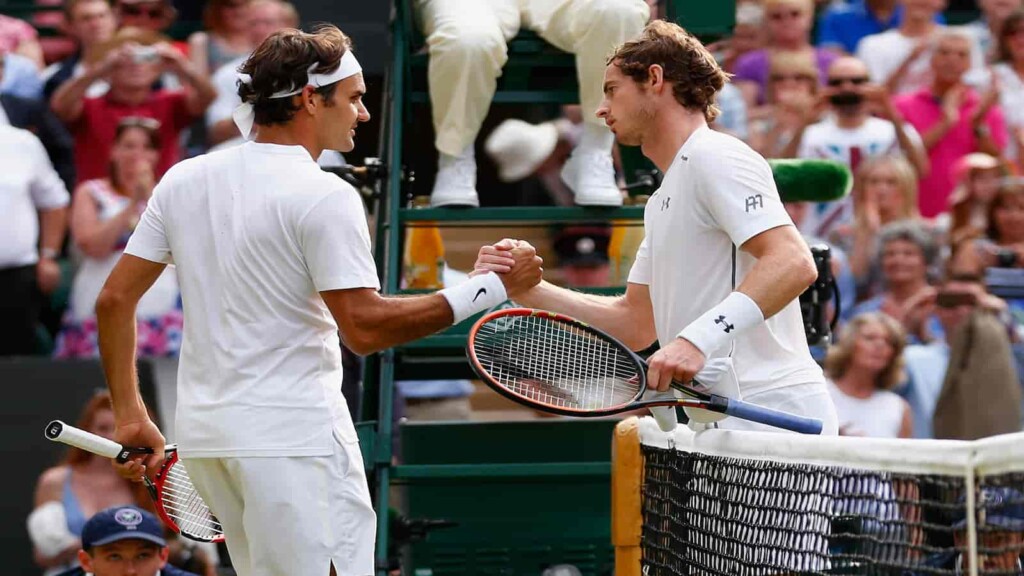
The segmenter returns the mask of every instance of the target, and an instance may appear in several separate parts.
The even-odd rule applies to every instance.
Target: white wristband
[[[496,273],[489,272],[471,278],[467,281],[455,286],[441,290],[439,293],[446,298],[453,312],[454,318],[453,325],[461,322],[477,313],[487,310],[496,306],[507,300],[507,296],[504,285]]]
[[[734,291],[720,303],[694,321],[681,331],[677,336],[691,342],[708,358],[716,351],[733,340],[746,329],[764,322],[763,312],[752,299],[743,293]]]

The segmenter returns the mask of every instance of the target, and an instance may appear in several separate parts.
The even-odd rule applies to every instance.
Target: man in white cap
[[[275,33],[262,43],[241,68],[236,120],[244,137],[258,124],[257,141],[181,162],[160,182],[119,263],[112,272],[96,303],[101,353],[115,412],[115,440],[125,445],[149,447],[161,455],[165,440],[147,415],[134,374],[135,305],[168,263],[175,263],[184,305],[185,327],[178,378],[176,429],[179,452],[197,489],[222,524],[232,561],[239,576],[333,575],[364,576],[374,573],[375,521],[355,429],[337,383],[343,379],[338,331],[351,351],[368,354],[437,332],[539,283],[541,261],[531,249],[518,252],[522,270],[506,278],[486,273],[435,294],[404,298],[381,297],[362,201],[354,188],[318,168],[314,160],[325,149],[351,151],[357,125],[370,119],[362,100],[366,88],[348,37],[334,26],[323,26],[313,34],[291,29]],[[160,455],[118,466],[124,476],[137,479],[160,461]]]
[[[428,78],[436,147],[439,154],[438,170],[431,196],[433,206],[478,206],[474,142],[490,107],[502,68],[507,60],[507,41],[517,33],[521,25],[529,27],[542,38],[559,48],[575,55],[585,126],[580,142],[562,171],[562,178],[575,195],[575,203],[580,205],[617,206],[623,202],[616,184],[611,155],[614,138],[608,128],[593,115],[601,101],[605,58],[614,47],[638,34],[649,19],[649,5],[642,0],[416,0],[414,4],[430,55]]]

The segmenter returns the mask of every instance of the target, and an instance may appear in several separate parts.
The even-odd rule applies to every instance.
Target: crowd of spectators
[[[789,204],[789,214],[810,243],[828,243],[843,302],[836,342],[821,357],[846,435],[971,439],[1021,429],[1024,364],[1024,0],[978,0],[976,21],[948,23],[945,0],[738,0],[734,34],[710,46],[733,79],[718,97],[724,113],[713,128],[731,132],[768,158],[822,158],[845,163],[854,175],[853,192],[840,202]],[[171,0],[64,0],[57,23],[64,38],[40,38],[32,24],[0,14],[0,210],[8,224],[0,229],[0,355],[51,354],[59,358],[97,357],[95,299],[161,176],[178,160],[242,142],[230,114],[238,104],[235,71],[252,49],[274,31],[300,23],[295,7],[282,0],[208,0],[202,30],[177,40],[167,36],[177,16]],[[429,79],[439,161],[432,205],[477,205],[475,142],[478,135],[503,182],[531,180],[557,204],[619,205],[625,196],[609,132],[591,115],[605,62],[594,55],[639,31],[648,18],[661,15],[654,1],[608,0],[570,25],[534,9],[528,24],[547,41],[577,54],[582,105],[545,124],[508,121],[489,134],[479,135],[517,18],[505,13],[457,14],[450,3],[414,2],[432,60]],[[35,554],[38,565],[52,573],[79,563],[85,519],[106,507],[149,504],[88,455],[71,452],[66,461],[41,475],[36,495]],[[155,360],[160,420],[172,440],[176,357],[181,344],[181,300],[172,267],[143,299],[138,312],[138,354]],[[563,231],[554,249],[566,259],[565,281],[581,285],[607,285],[609,228]],[[99,395],[84,411],[82,427],[109,435],[109,399]]]

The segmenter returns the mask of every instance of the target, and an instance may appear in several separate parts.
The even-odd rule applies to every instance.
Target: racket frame
[[[578,417],[605,417],[640,408],[663,406],[681,406],[705,409],[722,412],[725,406],[725,402],[715,402],[711,395],[687,387],[674,381],[674,387],[691,396],[695,400],[687,400],[675,398],[661,400],[641,401],[647,386],[647,366],[645,361],[621,342],[608,334],[583,322],[563,314],[544,310],[524,308],[498,310],[485,315],[474,324],[469,333],[467,343],[467,356],[474,371],[491,388],[503,396],[518,403],[525,404],[543,411],[560,415]],[[475,344],[479,328],[495,318],[515,318],[517,317],[541,317],[585,331],[616,347],[632,361],[636,368],[638,379],[638,391],[631,401],[614,407],[593,409],[579,409],[554,406],[519,394],[502,385],[485,369],[476,353]],[[716,408],[720,403],[721,409]]]
[[[647,388],[647,362],[615,338],[601,330],[566,315],[543,310],[524,308],[496,310],[480,318],[470,330],[467,341],[467,354],[471,367],[489,387],[510,400],[553,414],[577,417],[604,417],[644,408],[667,406],[699,408],[793,431],[809,434],[821,434],[822,420],[788,413],[704,392],[674,380],[670,387],[691,397],[690,399],[668,398],[644,401],[640,400]],[[504,386],[491,376],[477,356],[475,349],[476,336],[482,326],[497,318],[540,317],[574,327],[594,335],[620,350],[635,364],[639,388],[631,402],[613,407],[593,409],[577,409],[554,406],[516,393]]]
[[[179,463],[177,444],[170,444],[165,446],[164,458],[154,480],[147,475],[143,474],[143,483],[154,504],[157,515],[165,525],[172,529],[175,533],[197,542],[224,542],[223,532],[212,539],[203,537],[187,532],[183,532],[178,524],[167,511],[164,505],[162,495],[169,472],[173,466]],[[59,438],[66,427],[79,433],[97,436],[56,420],[49,423],[45,431],[45,435],[49,440],[65,443]],[[153,450],[149,448],[119,446],[120,450],[114,459],[118,464],[123,464],[138,456],[152,454]],[[103,456],[103,455],[76,444],[67,444]]]

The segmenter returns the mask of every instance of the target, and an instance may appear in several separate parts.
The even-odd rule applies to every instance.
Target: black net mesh
[[[969,574],[966,557],[958,547],[968,548],[964,476],[909,474],[715,456],[644,446],[645,467],[643,489],[643,574],[650,576],[725,574],[729,575],[824,574],[896,575]],[[1014,473],[976,479],[979,574],[1019,574],[1024,528],[1024,474]]]

